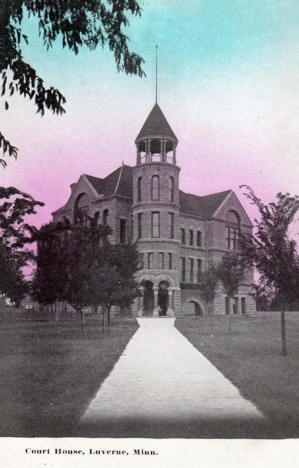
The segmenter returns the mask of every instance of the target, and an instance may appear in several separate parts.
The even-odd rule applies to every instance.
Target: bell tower
[[[134,169],[134,205],[143,202],[150,202],[169,203],[178,205],[178,198],[179,168],[176,163],[176,150],[178,142],[177,138],[172,130],[158,104],[156,103],[148,116],[135,141],[137,150],[136,165]],[[151,180],[156,175],[158,179]],[[140,176],[144,179],[138,181]]]
[[[140,281],[149,281],[153,284],[154,298],[154,315],[158,315],[160,288],[168,284],[169,300],[167,315],[176,314],[180,309],[180,274],[179,267],[180,263],[179,214],[179,175],[180,169],[177,165],[176,151],[178,140],[157,103],[156,102],[135,140],[137,151],[136,165],[133,169],[133,202],[132,209],[134,240],[138,242],[138,248],[143,258],[143,267],[138,274]]]

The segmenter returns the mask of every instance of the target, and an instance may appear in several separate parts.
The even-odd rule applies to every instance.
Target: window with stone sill
[[[194,242],[194,234],[193,230],[189,230],[189,242],[190,246],[193,246]]]
[[[197,247],[201,247],[202,243],[202,236],[201,231],[197,231],[196,238],[196,243]]]
[[[153,254],[154,253],[150,252],[148,254],[148,269],[153,269]]]
[[[152,212],[151,215],[151,234],[152,238],[159,238],[160,236],[160,212]]]

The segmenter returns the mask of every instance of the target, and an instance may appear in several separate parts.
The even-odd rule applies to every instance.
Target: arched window
[[[174,202],[174,178],[171,176],[169,179],[169,184],[170,200],[172,202]]]
[[[226,240],[227,246],[226,244],[227,249],[232,250],[237,250],[238,248],[238,243],[240,231],[240,220],[239,216],[235,211],[231,210],[227,212],[226,221],[226,229],[227,235]]]
[[[152,177],[151,194],[151,199],[154,201],[156,201],[160,199],[160,185],[159,176],[155,175],[153,176]]]
[[[137,183],[137,201],[140,202],[142,201],[142,177],[139,177]]]
[[[89,206],[89,199],[88,197],[84,192],[77,197],[75,204],[74,213],[74,224],[78,224],[78,223],[82,224],[86,224],[87,222],[87,214]]]
[[[107,225],[108,223],[107,224],[109,214],[109,210],[107,209],[106,208],[103,212],[103,225]]]

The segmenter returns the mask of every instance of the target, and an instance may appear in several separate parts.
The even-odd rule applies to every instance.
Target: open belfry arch
[[[71,196],[64,206],[53,213],[54,222],[66,217],[75,222],[81,222],[86,214],[93,216],[96,212],[99,224],[108,224],[112,230],[109,240],[114,243],[136,242],[140,255],[140,267],[136,275],[141,295],[136,298],[132,307],[132,314],[137,316],[167,316],[204,315],[208,309],[200,293],[199,283],[202,272],[221,259],[226,252],[238,249],[238,237],[241,232],[251,233],[252,229],[251,221],[234,192],[230,190],[202,196],[183,192],[179,187],[180,168],[178,164],[178,139],[156,101],[136,138],[136,164],[132,167],[122,163],[120,167],[104,178],[83,174],[76,183],[71,184]],[[234,313],[250,313],[255,311],[255,303],[251,293],[251,285],[253,281],[253,272],[249,270],[243,284],[240,287],[233,306]],[[225,314],[228,300],[219,285],[213,304],[209,305],[210,313]]]

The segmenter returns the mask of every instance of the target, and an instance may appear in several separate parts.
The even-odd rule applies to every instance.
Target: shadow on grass
[[[0,376],[0,406],[1,414],[0,437],[52,437],[67,436],[72,433],[84,411],[106,377],[110,372],[138,327],[136,320],[127,320],[124,326],[115,319],[111,330],[102,334],[100,318],[89,318],[88,336],[82,338],[80,330],[80,322],[76,316],[67,321],[58,321],[40,320],[38,316],[21,314],[13,320],[0,321],[0,330],[1,347],[0,354],[1,361]]]
[[[102,420],[80,426],[77,429],[72,435],[83,437],[102,437],[125,438],[189,438],[196,439],[200,438],[215,439],[270,439],[298,437],[299,433],[298,427],[289,427],[284,424],[280,426],[276,426],[269,422],[251,421],[243,421],[235,419],[223,419],[181,420],[168,420],[162,418],[149,421],[145,419],[133,420],[128,419],[116,421],[114,420]]]

